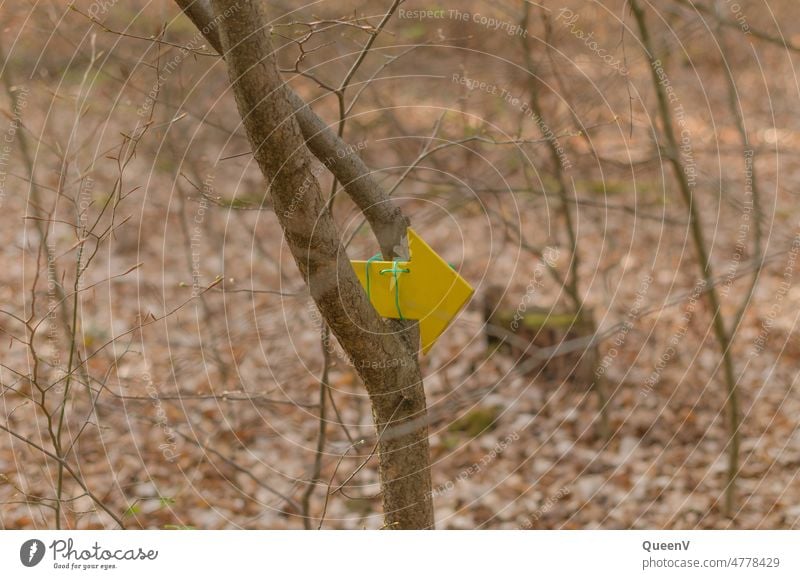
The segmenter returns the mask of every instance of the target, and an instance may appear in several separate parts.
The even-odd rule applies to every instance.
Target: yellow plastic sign
[[[384,261],[380,260],[350,261],[373,306],[381,316],[389,318],[419,320],[422,351],[425,355],[474,293],[473,288],[445,261],[410,228],[408,228],[409,261]]]

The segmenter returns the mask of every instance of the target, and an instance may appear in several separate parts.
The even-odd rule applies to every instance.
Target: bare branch
[[[315,157],[328,168],[366,217],[378,242],[385,260],[403,256],[397,251],[404,246],[404,236],[409,223],[408,219],[380,186],[356,151],[342,139],[287,85],[281,85],[280,92],[284,92],[293,110],[306,144]],[[219,53],[223,53],[219,33],[209,0],[175,0],[178,5]],[[267,29],[260,29],[253,33],[267,37]]]

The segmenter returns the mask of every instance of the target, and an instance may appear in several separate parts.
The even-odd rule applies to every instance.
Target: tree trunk
[[[394,325],[381,319],[372,307],[351,266],[341,242],[339,233],[311,169],[311,158],[296,116],[290,93],[279,74],[268,34],[267,19],[262,2],[238,0],[214,0],[212,4],[219,45],[225,57],[236,102],[257,162],[268,183],[269,194],[290,250],[321,314],[353,363],[369,394],[378,435],[379,465],[386,527],[403,529],[432,528],[434,523],[431,495],[430,464],[424,388],[416,354],[415,328],[393,332]],[[377,238],[387,237],[385,230],[375,231]],[[327,156],[337,156],[333,149]]]

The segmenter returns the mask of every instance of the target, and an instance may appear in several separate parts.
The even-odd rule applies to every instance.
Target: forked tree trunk
[[[354,364],[368,391],[379,438],[379,465],[386,527],[410,529],[432,528],[434,523],[431,495],[429,446],[427,433],[425,396],[412,330],[396,333],[393,325],[381,319],[369,302],[347,258],[336,226],[327,208],[317,180],[312,173],[312,160],[296,116],[295,96],[285,86],[277,68],[269,37],[264,1],[213,0],[211,14],[198,15],[202,3],[195,3],[195,15],[189,11],[190,2],[178,2],[193,21],[211,16],[213,27],[200,27],[206,37],[217,42],[224,55],[237,105],[256,160],[268,183],[273,206],[291,252],[321,314]],[[379,239],[388,239],[392,234],[383,229],[374,232]],[[336,157],[336,150],[329,150],[328,157]]]

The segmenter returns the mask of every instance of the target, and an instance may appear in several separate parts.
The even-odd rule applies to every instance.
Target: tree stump
[[[546,307],[528,305],[523,297],[516,306],[509,305],[509,300],[504,297],[504,287],[491,285],[484,294],[483,305],[484,330],[488,349],[497,349],[513,357],[519,366],[525,367],[527,375],[538,376],[547,381],[568,381],[591,386],[597,361],[597,346],[591,343],[591,337],[596,331],[591,311],[574,312],[560,306]],[[532,357],[540,354],[548,357],[537,364],[525,363]],[[576,340],[585,340],[585,346],[575,342]]]

